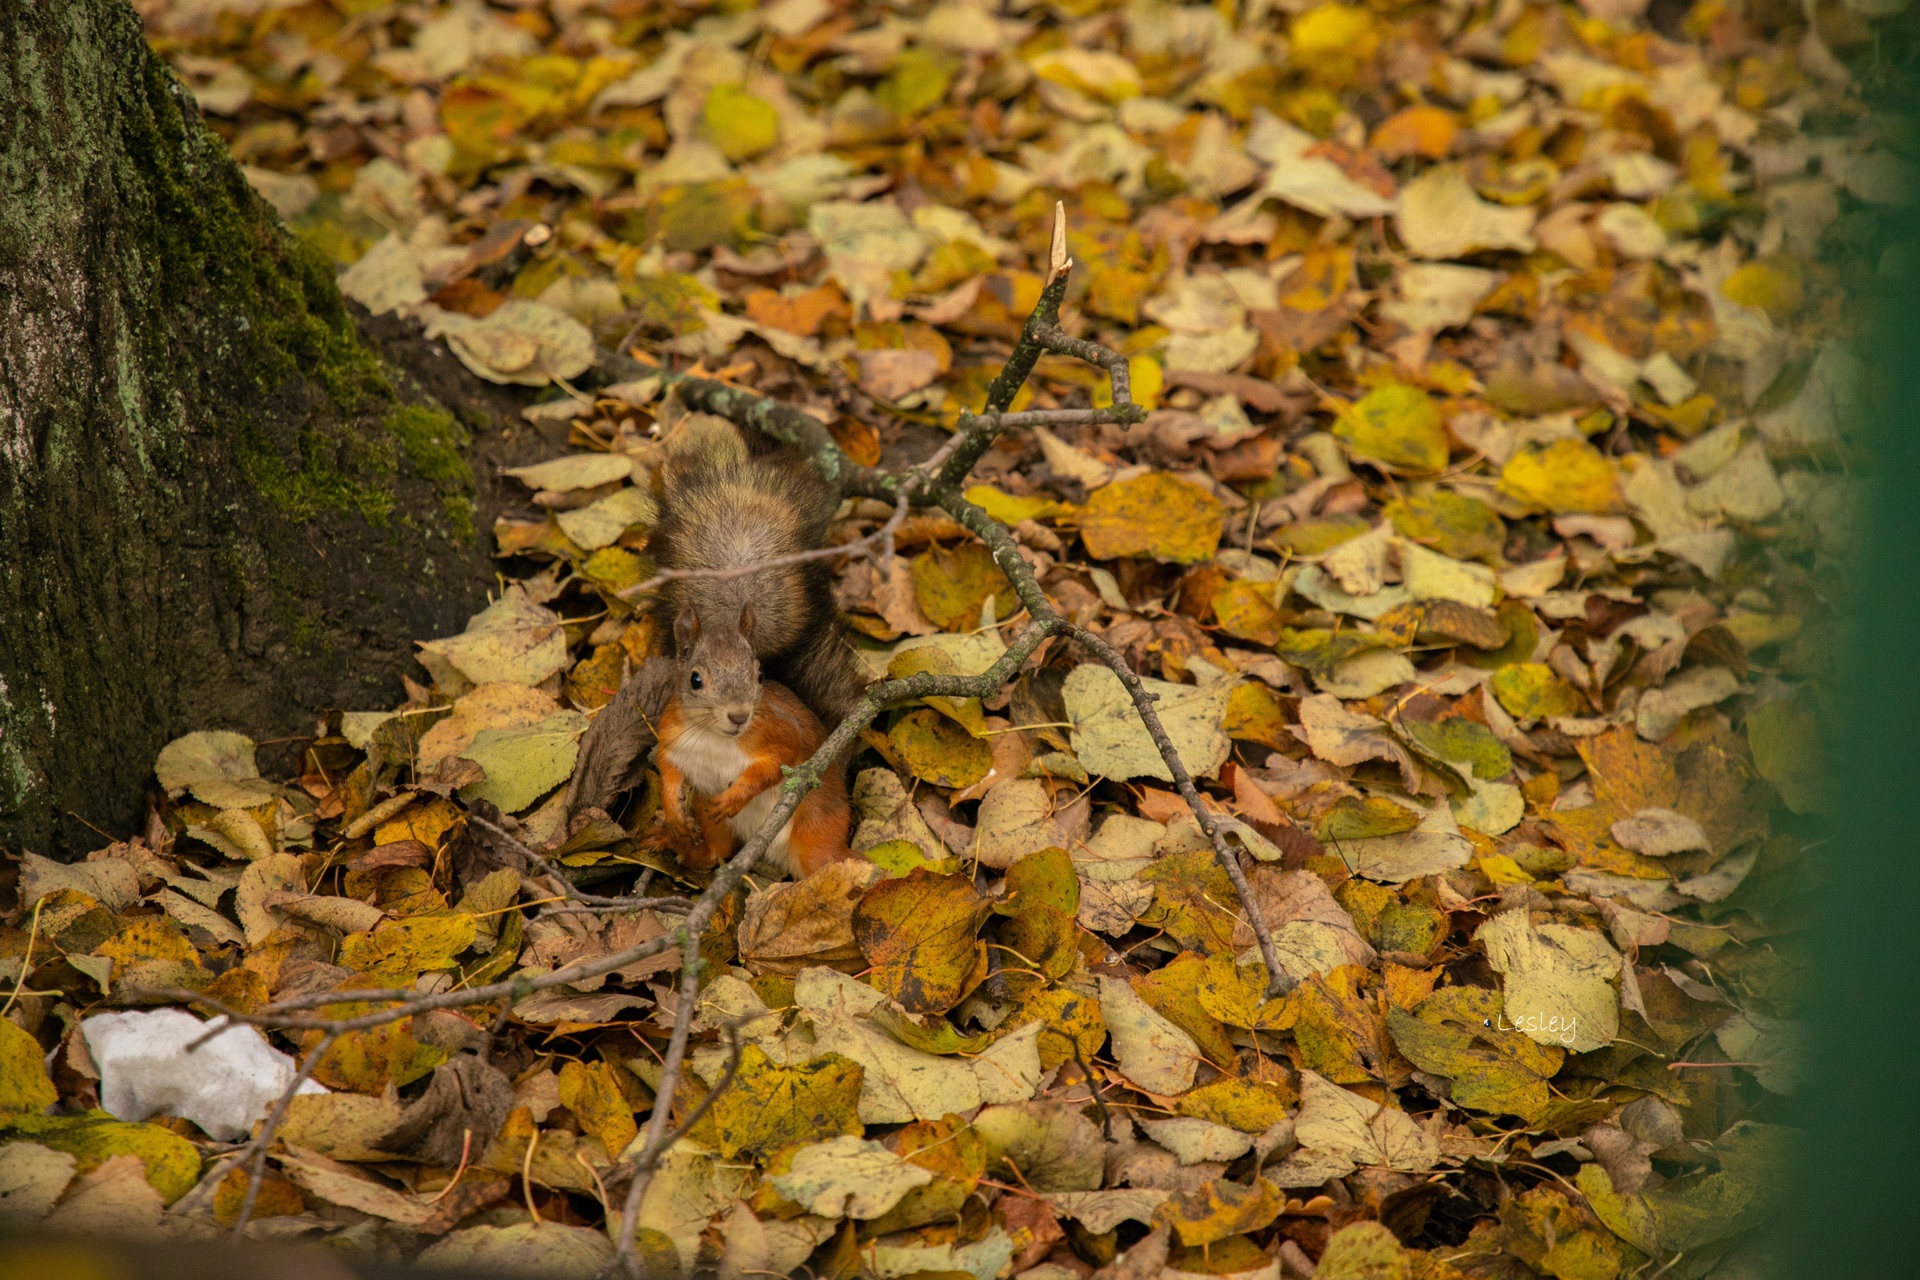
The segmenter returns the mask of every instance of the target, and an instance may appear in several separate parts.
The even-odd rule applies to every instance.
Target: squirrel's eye
[[[690,688],[695,691],[701,690],[704,686],[704,682],[700,672],[695,671],[690,674]]]

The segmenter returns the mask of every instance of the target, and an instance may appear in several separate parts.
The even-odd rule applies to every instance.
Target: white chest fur
[[[668,753],[670,762],[685,775],[697,791],[706,795],[716,795],[723,791],[745,771],[749,762],[737,739],[703,727],[691,727],[678,738]]]
[[[668,758],[700,794],[713,797],[726,790],[747,768],[749,760],[736,739],[703,727],[694,727],[684,732],[667,753]],[[728,823],[736,838],[744,840],[756,833],[779,798],[779,787],[773,786],[755,796]],[[792,826],[791,817],[767,850],[775,862],[784,862]]]

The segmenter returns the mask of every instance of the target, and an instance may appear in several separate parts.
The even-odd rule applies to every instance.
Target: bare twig
[[[848,543],[796,552],[737,565],[706,568],[661,570],[642,582],[618,590],[615,594],[629,601],[652,594],[669,581],[692,579],[733,580],[770,570],[868,552],[878,545],[882,550],[880,558],[883,562],[892,558],[894,537],[908,515],[910,494],[903,490],[888,521],[872,532]]]
[[[649,909],[659,911],[676,911],[691,906],[690,901],[682,897],[609,896],[592,894],[577,888],[545,854],[535,849],[506,828],[469,812],[467,821],[484,829],[494,836],[511,844],[524,856],[543,870],[569,901],[610,910],[623,909]]]
[[[252,1216],[264,1174],[264,1166],[268,1150],[295,1097],[338,1038],[337,1033],[326,1033],[308,1055],[282,1092],[273,1109],[262,1123],[260,1131],[238,1157],[248,1162],[248,1185],[231,1235],[238,1240]]]
[[[1268,992],[1272,997],[1286,993],[1297,984],[1280,967],[1269,928],[1258,908],[1248,880],[1214,813],[1204,802],[1156,712],[1155,699],[1119,653],[1102,638],[1079,626],[1067,625],[1066,633],[1090,651],[1119,678],[1171,773],[1172,780],[1211,843],[1216,860],[1227,875],[1247,913],[1247,922],[1255,934],[1269,977]]]
[[[616,1264],[633,1280],[640,1276],[634,1252],[644,1196],[662,1157],[702,1119],[737,1077],[744,1052],[735,1027],[730,1024],[725,1028],[729,1043],[729,1059],[720,1078],[673,1131],[665,1132],[662,1117],[671,1115],[671,1097],[663,1093],[657,1096],[649,1121],[646,1144],[635,1160],[635,1171],[626,1196],[620,1220]],[[677,1074],[684,1064],[684,1041],[679,1042],[683,1053],[676,1063],[671,1042],[665,1068]],[[676,1018],[676,1034],[684,1020],[690,1026],[690,1015]],[[663,1088],[669,1078],[663,1070]]]

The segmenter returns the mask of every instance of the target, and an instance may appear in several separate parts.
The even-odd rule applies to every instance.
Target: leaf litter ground
[[[1889,4],[1113,5],[539,3],[427,5],[148,0],[148,32],[289,225],[338,263],[351,298],[420,323],[482,378],[529,387],[534,424],[566,423],[575,452],[517,472],[527,502],[493,530],[508,582],[462,636],[427,638],[405,704],[329,715],[288,778],[263,778],[245,737],[194,732],[161,752],[150,828],[68,867],[26,855],[0,961],[12,992],[0,1028],[0,1214],[55,1229],[314,1239],[445,1266],[602,1270],[655,1112],[685,1131],[648,1166],[635,1256],[658,1273],[1012,1276],[1749,1276],[1779,1161],[1778,1098],[1796,1088],[1794,926],[1804,853],[1823,838],[1820,739],[1856,492],[1848,440],[1874,392],[1842,302],[1911,181],[1908,138],[1864,103],[1906,18]],[[1011,535],[1046,601],[1090,638],[1053,637],[1000,693],[894,707],[859,739],[853,862],[794,886],[756,877],[700,929],[693,989],[673,948],[506,1002],[461,1005],[460,991],[630,953],[672,935],[701,884],[646,842],[657,786],[604,817],[568,820],[582,731],[659,642],[636,608],[661,457],[723,429],[655,375],[606,377],[612,347],[665,371],[690,364],[810,413],[857,464],[918,462],[976,411],[1044,289],[1056,201],[1074,260],[1060,327],[1119,352],[1142,422],[1061,419],[998,435],[971,471],[964,496]],[[842,510],[836,590],[873,678],[988,671],[1028,621],[997,561],[949,511],[859,499]],[[182,988],[238,1011],[295,1010],[248,1052],[280,1092],[298,1059],[316,1080],[254,1144],[184,1102],[101,1109],[125,1058],[85,1026]],[[1096,640],[1136,670],[1247,882],[1237,891]],[[1106,372],[1048,353],[1010,407],[1045,412],[1112,403]],[[364,1015],[397,986],[439,1006],[346,1033],[297,1023]],[[672,1097],[657,1099],[688,991],[694,1032]]]

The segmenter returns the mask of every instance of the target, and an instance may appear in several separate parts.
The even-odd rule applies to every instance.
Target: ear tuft
[[[741,636],[751,642],[755,625],[755,616],[751,602],[742,606],[738,625]]]
[[[699,625],[697,616],[691,605],[682,609],[675,619],[673,629],[676,649],[678,656],[685,657],[691,650],[699,635]]]

